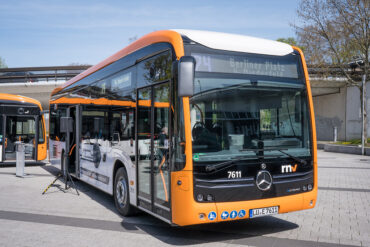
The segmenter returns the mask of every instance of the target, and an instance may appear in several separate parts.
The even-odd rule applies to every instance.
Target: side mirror
[[[191,97],[193,94],[195,67],[196,62],[193,56],[184,56],[180,58],[178,65],[178,96],[181,97]]]

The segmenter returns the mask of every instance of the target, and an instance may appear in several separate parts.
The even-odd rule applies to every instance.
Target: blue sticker
[[[238,214],[237,211],[234,210],[230,212],[230,218],[232,219],[236,218]]]
[[[216,215],[217,216],[215,212],[211,211],[208,215],[208,219],[212,221],[216,219]]]
[[[223,211],[221,215],[221,219],[225,220],[226,219],[229,217],[229,213],[227,211]]]
[[[244,210],[240,210],[238,214],[238,217],[241,218],[245,217],[246,213],[246,211]]]

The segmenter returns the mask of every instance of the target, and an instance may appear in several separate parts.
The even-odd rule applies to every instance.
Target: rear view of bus
[[[15,164],[16,160],[16,142],[20,141],[25,144],[25,163],[35,163],[46,159],[46,144],[45,135],[46,137],[44,119],[42,115],[42,108],[39,101],[23,96],[6,94],[0,93],[0,164]]]

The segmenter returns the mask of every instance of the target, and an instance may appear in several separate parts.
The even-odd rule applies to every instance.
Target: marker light
[[[302,187],[303,191],[307,191],[307,186],[305,185]]]

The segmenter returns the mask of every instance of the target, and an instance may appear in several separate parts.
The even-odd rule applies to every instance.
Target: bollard
[[[337,142],[337,133],[338,135],[337,131],[337,127],[335,125],[334,130],[334,142]]]
[[[24,175],[25,157],[25,145],[23,142],[19,141],[17,141],[16,143],[15,141],[16,147],[16,176],[19,177],[23,177]]]

